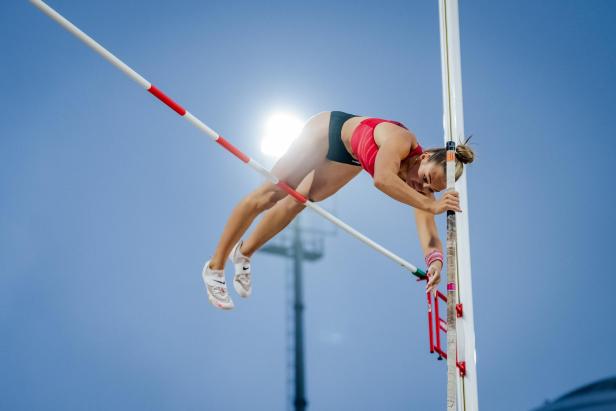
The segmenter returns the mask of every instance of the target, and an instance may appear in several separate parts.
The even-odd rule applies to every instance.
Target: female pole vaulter
[[[442,267],[442,246],[432,217],[447,210],[460,211],[458,193],[448,192],[437,201],[432,194],[445,188],[446,149],[440,148],[422,151],[415,136],[403,125],[395,121],[356,116],[336,111],[319,113],[307,122],[300,137],[277,163],[271,172],[246,155],[85,33],[41,0],[30,0],[34,5],[175,112],[254,170],[270,180],[241,201],[235,208],[227,223],[214,255],[204,266],[202,274],[210,301],[219,308],[230,309],[234,306],[229,296],[224,275],[224,263],[228,255],[235,265],[234,287],[242,297],[249,297],[251,289],[250,256],[262,245],[280,231],[306,206],[374,249],[400,264],[416,275],[420,270],[325,211],[314,203],[330,196],[351,180],[363,168],[373,176],[375,186],[394,199],[414,207],[421,246],[426,254],[429,281],[426,288],[428,292],[433,292],[438,284]],[[462,175],[463,165],[473,162],[474,153],[466,144],[468,140],[455,149],[455,180]],[[245,243],[240,239],[256,216],[265,210],[270,210]]]
[[[448,210],[461,212],[458,192],[446,192],[438,201],[433,194],[446,189],[446,148],[436,148],[423,150],[414,134],[399,122],[332,111],[319,113],[308,120],[299,136],[272,169],[272,173],[312,201],[322,201],[335,193],[363,169],[373,177],[374,186],[392,198],[414,208],[418,235],[425,257],[429,281],[426,287],[427,292],[433,292],[438,285],[443,264],[442,246],[433,217]],[[289,224],[306,207],[271,182],[266,182],[239,202],[230,215],[213,256],[203,267],[202,276],[206,286],[209,300],[216,307],[227,310],[233,308],[234,304],[229,294],[224,273],[225,263],[228,257],[235,266],[233,285],[238,294],[245,298],[251,295],[252,287],[250,258],[257,250]],[[456,180],[462,175],[464,165],[473,162],[474,154],[467,141],[456,146]],[[264,216],[246,241],[241,239],[257,216],[265,211]]]

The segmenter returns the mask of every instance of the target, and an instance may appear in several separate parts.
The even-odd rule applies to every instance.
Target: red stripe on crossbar
[[[221,136],[219,136],[216,140],[217,144],[218,143],[237,157],[242,161],[247,164],[250,160],[250,158],[243,153],[237,148],[234,146],[228,141]]]
[[[292,188],[289,185],[282,181],[279,181],[276,185],[281,188],[291,196],[301,203],[305,203],[307,202],[307,198],[303,196]]]
[[[153,85],[147,90],[165,104],[181,116],[183,116],[186,114],[186,110],[166,95],[159,89]]]

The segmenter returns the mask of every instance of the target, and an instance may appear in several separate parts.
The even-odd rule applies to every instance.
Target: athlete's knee
[[[246,202],[248,207],[253,210],[260,213],[270,208],[283,198],[285,197],[286,193],[281,189],[275,185],[270,183],[266,183],[246,198]]]
[[[301,203],[290,196],[287,196],[281,203],[283,206],[286,212],[292,214],[297,214],[303,210],[306,206],[302,203]]]

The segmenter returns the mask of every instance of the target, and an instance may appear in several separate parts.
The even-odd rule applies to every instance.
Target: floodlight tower
[[[293,274],[292,278],[293,298],[292,302],[293,312],[293,340],[292,344],[293,354],[293,384],[294,388],[293,397],[293,403],[295,411],[304,411],[308,404],[306,397],[305,380],[304,337],[304,325],[303,312],[305,307],[303,297],[303,261],[316,261],[324,255],[323,238],[323,232],[316,230],[310,230],[315,236],[314,241],[308,242],[304,240],[303,233],[308,230],[301,228],[300,218],[298,214],[291,226],[292,232],[291,242],[283,237],[276,242],[264,245],[259,251],[272,254],[291,259],[293,264]]]

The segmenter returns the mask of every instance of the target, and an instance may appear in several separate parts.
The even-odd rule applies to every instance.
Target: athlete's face
[[[417,191],[426,194],[443,191],[446,187],[446,182],[444,169],[434,162],[429,161],[430,153],[423,153],[420,157],[421,161],[416,169],[416,173],[408,173],[412,175],[407,178],[407,183]]]

